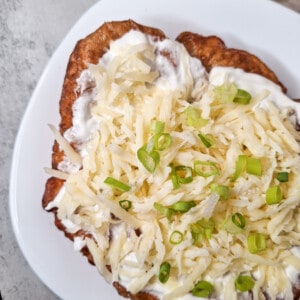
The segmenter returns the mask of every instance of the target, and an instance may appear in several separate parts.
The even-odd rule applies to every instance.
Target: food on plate
[[[176,41],[169,40],[161,30],[140,25],[129,20],[105,23],[95,32],[78,42],[70,57],[64,82],[60,104],[61,121],[58,129],[50,125],[55,137],[52,158],[52,168],[46,171],[53,176],[47,180],[42,206],[55,214],[55,223],[74,243],[75,250],[80,251],[96,266],[105,279],[117,289],[120,295],[134,299],[196,299],[200,298],[228,299],[299,299],[300,277],[300,137],[299,128],[300,106],[285,95],[286,89],[272,71],[254,55],[244,51],[227,48],[219,37],[205,37],[189,32],[180,33]]]

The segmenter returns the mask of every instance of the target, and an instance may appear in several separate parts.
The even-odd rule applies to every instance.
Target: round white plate
[[[105,21],[131,19],[143,24],[157,27],[163,30],[170,38],[174,38],[182,31],[194,31],[205,35],[214,34],[222,37],[228,46],[247,50],[257,55],[277,73],[280,79],[288,88],[290,97],[300,97],[300,15],[267,0],[174,0],[170,1],[154,0],[148,2],[137,0],[102,0],[85,13],[68,34],[53,56],[43,74],[34,92],[23,119],[16,141],[13,159],[10,188],[10,211],[13,226],[18,243],[30,265],[44,283],[60,297],[64,299],[119,299],[114,289],[109,286],[81,254],[74,251],[72,243],[53,225],[53,215],[42,210],[41,199],[47,177],[42,168],[50,166],[51,151],[53,137],[47,125],[49,123],[57,125],[59,121],[58,104],[67,61],[76,41],[93,31]]]

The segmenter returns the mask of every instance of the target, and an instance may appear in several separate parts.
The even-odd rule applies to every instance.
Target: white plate
[[[115,290],[104,281],[94,267],[90,266],[82,255],[73,251],[72,243],[63,236],[53,225],[53,215],[42,211],[41,201],[46,177],[42,167],[49,166],[53,139],[47,124],[58,124],[58,101],[67,61],[76,41],[94,30],[105,21],[127,19],[131,18],[140,23],[157,27],[163,30],[169,37],[174,38],[182,31],[188,30],[206,34],[215,34],[223,38],[229,46],[248,50],[261,58],[278,74],[281,80],[288,88],[291,96],[300,97],[300,38],[300,15],[267,0],[225,0],[174,0],[170,1],[154,0],[148,2],[137,0],[104,0],[99,2],[86,12],[69,33],[52,57],[35,90],[24,117],[17,138],[13,158],[10,189],[10,208],[12,223],[19,245],[30,265],[44,283],[60,297],[64,299],[118,299]]]

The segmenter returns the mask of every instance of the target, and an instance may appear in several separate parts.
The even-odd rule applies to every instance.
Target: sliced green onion
[[[169,148],[172,142],[172,139],[170,134],[168,133],[157,133],[151,138],[150,143],[151,144],[153,144],[154,151],[155,150],[161,151],[166,149]]]
[[[266,242],[265,237],[263,234],[259,233],[250,233],[247,239],[248,247],[249,252],[254,254],[262,251],[266,249]]]
[[[288,182],[289,178],[289,173],[287,172],[279,172],[277,175],[277,180],[281,182]]]
[[[120,207],[127,211],[131,208],[132,204],[132,202],[128,200],[123,200],[119,201],[119,203]]]
[[[238,89],[235,83],[231,83],[227,82],[219,86],[218,86],[213,90],[214,94],[214,98],[217,102],[222,103],[232,103],[235,98],[238,92]]]
[[[195,223],[192,223],[190,226],[192,237],[194,241],[195,244],[201,244],[205,237],[208,241],[211,238],[213,230],[214,230],[215,226],[215,224],[213,220],[211,219],[204,219],[204,218],[199,220]]]
[[[176,212],[173,209],[166,207],[159,203],[155,202],[153,205],[156,210],[157,210],[170,221],[172,217]]]
[[[194,201],[179,201],[175,203],[174,203],[171,208],[175,211],[181,212],[184,213],[188,211],[193,207],[197,205],[196,204]]]
[[[226,219],[221,227],[222,228],[223,228],[228,232],[232,234],[237,234],[242,232],[246,225],[246,221],[243,215],[239,213],[236,213],[232,215],[226,218]]]
[[[153,134],[159,134],[164,132],[165,124],[166,123],[156,120],[152,120],[150,127],[150,132]]]
[[[144,147],[139,148],[137,152],[137,156],[140,162],[141,162],[145,169],[151,173],[153,173],[157,167],[160,161],[160,156],[158,152],[153,150],[149,152],[147,150],[147,145],[142,146]]]
[[[244,105],[249,104],[249,103],[251,99],[251,94],[248,92],[242,89],[238,89],[235,83],[232,83],[226,82],[220,86],[216,87],[214,90],[214,97],[217,102],[222,103],[229,103],[233,102]]]
[[[255,282],[254,281],[250,276],[245,275],[241,275],[237,277],[235,281],[235,288],[240,291],[243,292],[245,292],[251,290],[254,286]]]
[[[266,202],[268,205],[277,204],[282,201],[282,191],[280,187],[281,186],[275,186],[268,188],[266,192]]]
[[[251,157],[247,157],[246,162],[246,172],[253,175],[260,176],[262,175],[262,169],[261,160],[259,159],[253,158]]]
[[[211,189],[211,191],[215,192],[219,195],[221,200],[227,200],[229,197],[229,187],[224,185],[219,185],[215,183],[212,183],[210,187]]]
[[[170,273],[171,266],[169,262],[164,262],[160,265],[159,274],[159,281],[164,284],[165,283],[168,281]]]
[[[204,134],[200,133],[198,135],[202,142],[206,148],[210,148],[214,143],[214,139],[213,139],[212,135],[208,134]]]
[[[119,190],[123,192],[128,192],[131,188],[130,186],[126,184],[111,177],[107,177],[104,182],[105,183],[110,186]]]
[[[192,168],[187,166],[184,166],[180,165],[175,167],[175,173],[178,179],[179,183],[185,184],[189,183],[193,181]]]
[[[196,284],[192,290],[192,295],[196,297],[198,297],[207,298],[211,296],[214,290],[214,286],[209,282],[207,281],[200,281],[196,283]]]
[[[175,244],[173,245],[180,244],[183,240],[183,235],[180,231],[174,230],[176,231],[173,231],[171,235],[169,240],[171,244]]]
[[[246,168],[247,160],[247,156],[245,155],[239,155],[237,160],[236,163],[235,172],[231,181],[233,182],[236,181],[241,174]]]
[[[179,180],[176,174],[174,164],[170,164],[171,170],[171,178],[173,186],[174,189],[178,189],[180,186]]]
[[[191,232],[194,243],[196,245],[200,246],[206,236],[205,233],[205,229],[204,229],[199,225],[196,223],[194,223],[190,225]]]
[[[208,162],[197,160],[194,163],[194,170],[198,176],[207,177],[219,174],[219,170],[217,166],[214,162]]]
[[[232,215],[232,221],[238,228],[243,229],[245,228],[246,223],[245,219],[243,215],[239,213],[236,213]]]
[[[234,97],[233,102],[245,105],[249,104],[249,103],[251,99],[251,94],[248,92],[244,90],[240,89],[238,89],[237,92],[236,96]]]
[[[188,126],[191,126],[195,128],[200,128],[206,125],[208,125],[207,124],[209,120],[201,118],[201,111],[197,109],[192,106],[189,106],[185,111],[186,118],[186,122]]]

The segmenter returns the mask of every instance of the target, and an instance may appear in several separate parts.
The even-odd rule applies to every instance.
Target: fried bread
[[[107,22],[94,32],[78,42],[75,47],[70,57],[63,85],[61,98],[59,103],[61,120],[59,127],[61,135],[72,127],[73,109],[73,104],[83,91],[78,90],[78,84],[77,80],[89,64],[97,64],[102,56],[108,51],[111,42],[118,39],[131,30],[138,30],[159,40],[167,38],[161,30],[141,25],[131,20],[126,21]],[[286,88],[279,80],[273,71],[269,68],[257,57],[243,50],[227,48],[224,42],[219,38],[215,36],[206,37],[189,32],[184,32],[177,37],[177,41],[183,44],[191,56],[200,59],[203,65],[208,72],[215,66],[223,66],[243,69],[246,72],[255,73],[265,77],[281,87],[282,91],[286,93]],[[73,240],[77,237],[93,237],[88,233],[83,230],[79,230],[73,233],[68,232],[62,221],[57,216],[57,209],[51,206],[51,202],[56,198],[64,184],[64,180],[54,177],[50,177],[47,181],[42,201],[43,208],[53,212],[55,216],[55,225],[69,238]],[[137,300],[141,299],[156,300],[157,297],[148,292],[140,292],[136,294],[129,293],[119,282],[112,283],[121,296]],[[52,167],[55,171],[64,158],[65,154],[56,141],[53,146],[52,161]],[[95,264],[93,257],[86,246],[80,250],[88,259],[90,263]],[[294,300],[299,296],[299,289],[294,286]],[[93,82],[91,85],[86,87],[85,92],[89,89],[93,88]],[[75,151],[79,151],[76,144],[72,144]],[[107,266],[108,272],[111,266]]]

